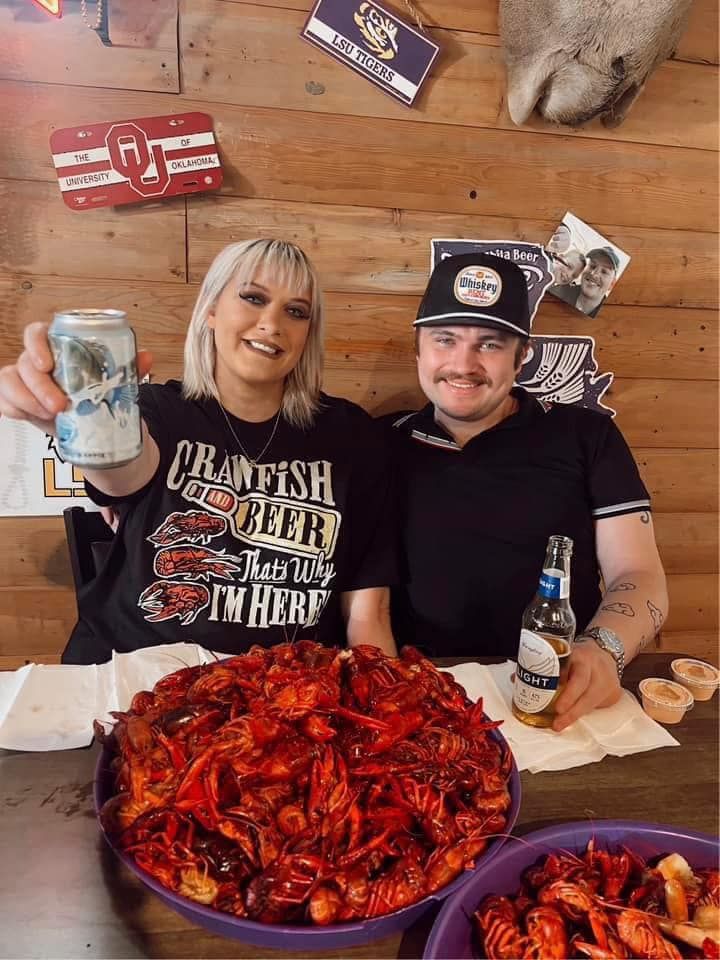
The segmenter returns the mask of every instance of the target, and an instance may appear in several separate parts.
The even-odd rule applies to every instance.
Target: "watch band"
[[[604,650],[611,654],[615,662],[619,680],[622,680],[625,664],[625,652],[623,644],[614,632],[608,628],[604,627],[589,627],[580,636],[576,638],[576,642],[581,642],[586,638],[591,638]]]

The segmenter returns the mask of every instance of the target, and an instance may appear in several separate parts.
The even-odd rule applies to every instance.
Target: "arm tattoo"
[[[648,512],[642,512],[640,515],[640,519],[643,524],[648,524],[650,521],[650,517]]]
[[[636,589],[636,585],[632,583],[628,582],[623,582],[612,586],[608,593],[612,592],[629,591]]]
[[[655,633],[659,631],[663,622],[663,615],[660,609],[648,600],[647,605],[649,611],[652,619]]]
[[[607,604],[601,607],[602,610],[617,613],[629,617],[634,617],[635,613],[634,610],[630,604],[619,602],[615,602],[613,603]]]

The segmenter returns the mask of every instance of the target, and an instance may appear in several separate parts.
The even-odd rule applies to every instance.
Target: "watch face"
[[[592,628],[589,632],[598,645],[612,656],[615,661],[619,679],[622,679],[624,668],[625,653],[623,644],[613,631],[607,628],[601,627],[596,628]]]
[[[620,651],[624,649],[621,642],[617,636],[610,630],[601,626],[598,630],[598,639],[610,649],[619,653]]]

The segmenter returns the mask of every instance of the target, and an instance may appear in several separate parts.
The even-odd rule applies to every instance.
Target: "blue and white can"
[[[55,363],[53,379],[69,398],[70,406],[56,417],[57,446],[59,454],[65,460],[85,469],[106,469],[121,466],[135,459],[142,450],[141,424],[138,403],[138,384],[135,334],[128,324],[125,311],[105,309],[81,309],[56,312],[48,334]]]

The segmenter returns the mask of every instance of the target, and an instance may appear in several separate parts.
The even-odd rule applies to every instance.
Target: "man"
[[[397,642],[416,644],[432,655],[473,656],[480,654],[516,657],[523,611],[536,590],[549,535],[560,534],[573,538],[571,598],[581,640],[573,650],[568,686],[558,701],[555,729],[562,730],[581,715],[618,700],[623,665],[654,637],[668,612],[665,579],[654,538],[649,499],[631,454],[612,418],[582,408],[544,403],[513,385],[528,348],[530,320],[526,282],[520,269],[509,261],[480,253],[445,258],[434,270],[415,321],[418,377],[429,403],[422,411],[389,417],[398,454],[406,580],[393,599]],[[602,596],[599,587],[600,575],[606,587]]]
[[[615,282],[620,264],[617,254],[609,245],[604,247],[592,249],[587,256],[587,263],[581,276],[579,285],[566,285],[553,288],[552,292],[590,317],[595,317]]]

